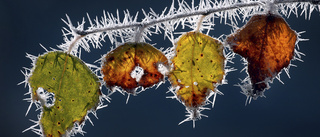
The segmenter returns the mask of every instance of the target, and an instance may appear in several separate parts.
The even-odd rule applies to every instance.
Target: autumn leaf
[[[268,81],[274,78],[283,68],[288,67],[289,64],[294,55],[295,44],[297,39],[297,35],[289,26],[286,22],[281,16],[268,13],[269,14],[255,15],[249,20],[245,26],[238,30],[233,34],[227,37],[227,42],[235,53],[239,54],[247,60],[248,64],[247,70],[252,84],[252,88],[248,90],[249,96],[255,99],[260,96],[262,96],[265,89],[269,88]]]
[[[176,94],[186,107],[191,108],[197,108],[203,106],[207,96],[209,95],[210,91],[214,91],[216,83],[221,83],[225,74],[224,69],[224,63],[225,59],[223,53],[223,46],[219,41],[212,38],[204,34],[197,32],[189,32],[182,35],[179,40],[176,44],[176,56],[172,60],[174,67],[169,76],[171,82],[174,87],[180,87]]]
[[[107,86],[111,89],[116,86],[120,87],[124,90],[129,93],[135,94],[136,89],[141,86],[144,88],[150,87],[156,84],[163,79],[164,79],[164,75],[159,71],[159,64],[163,64],[164,66],[168,66],[168,61],[165,55],[160,51],[155,48],[149,44],[145,43],[125,43],[107,54],[103,62],[102,69],[101,69],[104,76],[103,78]],[[139,67],[143,69],[143,73],[140,79],[134,78],[130,74],[136,69],[134,68]]]
[[[66,131],[71,129],[76,121],[77,122],[81,123],[86,115],[88,110],[95,109],[95,108],[99,102],[100,90],[100,85],[99,80],[95,74],[78,58],[59,51],[49,52],[45,54],[38,57],[36,63],[34,70],[29,80],[30,85],[32,89],[33,99],[42,101],[38,94],[37,89],[42,88],[50,93],[54,93],[55,99],[54,106],[48,107],[42,103],[43,110],[40,122],[43,130],[44,136],[51,137],[58,137],[64,135]]]

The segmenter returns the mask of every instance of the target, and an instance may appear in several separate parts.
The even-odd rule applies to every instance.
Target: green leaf
[[[101,96],[99,79],[97,77],[80,59],[71,55],[61,52],[55,51],[57,52],[49,52],[43,55],[38,57],[34,70],[31,77],[30,76],[29,82],[32,88],[33,99],[38,100],[37,89],[41,87],[46,91],[54,93],[55,97],[55,101],[53,107],[46,107],[43,103],[43,112],[40,121],[43,130],[44,136],[52,136],[56,137],[65,134],[67,130],[72,128],[75,122],[81,123],[86,115],[88,110],[94,109],[97,105],[99,101],[100,94]]]

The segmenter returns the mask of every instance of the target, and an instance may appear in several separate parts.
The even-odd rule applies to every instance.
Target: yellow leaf
[[[171,60],[174,65],[173,71],[170,72],[169,77],[171,82],[174,87],[179,87],[177,94],[186,107],[197,108],[203,105],[210,91],[214,91],[215,87],[215,83],[221,83],[225,74],[224,69],[224,64],[225,58],[223,54],[223,48],[222,43],[204,34],[197,32],[189,32],[181,36],[181,37],[176,44],[176,56]]]

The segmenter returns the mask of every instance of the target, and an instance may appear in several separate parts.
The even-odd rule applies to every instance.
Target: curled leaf
[[[176,94],[181,100],[187,108],[198,108],[204,105],[208,95],[209,95],[210,91],[215,91],[215,83],[221,83],[225,74],[224,69],[224,62],[225,58],[223,54],[223,49],[222,45],[219,41],[212,38],[204,34],[197,32],[189,32],[182,35],[179,40],[176,44],[176,56],[172,60],[174,67],[169,76],[171,82],[173,86],[179,88],[176,92]]]
[[[32,89],[33,99],[43,101],[37,91],[40,88],[42,88],[48,92],[53,93],[55,97],[55,101],[53,106],[49,107],[43,104],[42,105],[43,109],[42,115],[40,121],[43,131],[44,136],[51,137],[51,136],[56,137],[64,135],[66,131],[72,128],[75,122],[81,123],[86,115],[88,110],[95,109],[95,108],[99,102],[100,90],[100,85],[99,80],[95,74],[78,58],[67,54],[62,52],[50,52],[38,57],[34,70],[29,80],[30,85]]]
[[[233,34],[227,37],[227,41],[230,46],[234,52],[240,55],[246,59],[248,63],[247,71],[250,77],[250,81],[252,84],[250,89],[246,89],[245,93],[250,97],[255,99],[260,96],[262,96],[265,89],[269,88],[268,81],[274,78],[281,70],[289,65],[291,60],[294,55],[295,44],[297,39],[297,35],[289,26],[286,22],[281,16],[268,13],[269,14],[254,15],[247,23],[244,27],[238,30]]]
[[[141,86],[144,88],[151,87],[159,82],[164,79],[164,75],[159,70],[159,64],[166,66],[168,65],[168,61],[164,54],[149,44],[145,43],[125,43],[107,54],[103,62],[102,69],[101,69],[104,76],[103,78],[107,86],[111,88],[118,86],[124,90],[129,93],[135,94],[136,89]],[[132,75],[137,67],[140,68],[139,74],[142,75],[140,78],[134,77]]]

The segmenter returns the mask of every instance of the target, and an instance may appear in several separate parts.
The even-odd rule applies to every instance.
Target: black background
[[[225,94],[217,97],[216,105],[213,110],[202,112],[210,117],[196,122],[196,128],[192,129],[192,122],[188,122],[178,126],[177,124],[184,119],[185,111],[184,107],[175,100],[164,98],[172,94],[165,94],[170,85],[168,81],[157,89],[150,89],[135,97],[131,97],[128,104],[125,104],[126,96],[116,93],[112,95],[112,101],[107,108],[97,111],[99,119],[90,116],[95,125],[93,126],[88,122],[84,129],[88,133],[84,134],[89,137],[142,136],[213,136],[217,137],[230,136],[248,137],[253,136],[269,137],[286,136],[296,137],[303,136],[320,136],[319,130],[320,126],[320,92],[319,85],[320,69],[319,65],[320,37],[319,12],[314,12],[309,20],[305,20],[304,16],[296,18],[292,16],[287,20],[291,27],[298,32],[307,31],[301,36],[311,40],[299,43],[301,52],[305,53],[304,62],[295,61],[291,62],[299,67],[290,69],[291,80],[283,73],[281,77],[284,85],[275,80],[271,87],[265,94],[268,98],[260,98],[247,106],[244,105],[246,97],[239,93],[240,88],[232,85],[240,82],[237,78],[244,78],[247,74],[239,72],[243,67],[238,56],[231,65],[239,70],[226,75],[230,84],[221,86],[218,89]],[[132,1],[128,0],[109,1],[61,0],[0,0],[0,52],[1,113],[0,136],[38,136],[30,131],[20,133],[33,124],[28,119],[36,120],[36,116],[40,111],[35,112],[34,105],[27,116],[25,116],[29,103],[22,100],[30,96],[23,96],[29,90],[22,85],[16,85],[25,79],[20,70],[24,67],[31,67],[31,61],[25,57],[26,52],[35,55],[41,54],[46,51],[40,47],[39,43],[43,44],[46,48],[55,47],[63,42],[61,28],[66,26],[61,20],[68,13],[74,24],[79,21],[89,13],[91,18],[103,16],[101,11],[105,10],[115,14],[117,8],[122,16],[122,10],[128,9],[133,15],[142,8],[148,10],[150,6],[158,13],[171,3],[171,1],[157,0],[153,1],[139,0]],[[101,49],[92,49],[91,53],[83,52],[82,59],[87,62],[92,63],[110,50],[110,45],[108,41]],[[172,46],[168,40],[163,40],[163,34],[151,37],[151,43],[157,43],[157,48]],[[230,28],[222,24],[217,26],[209,35],[217,37],[222,33],[230,34]],[[104,87],[102,92],[107,92]]]

